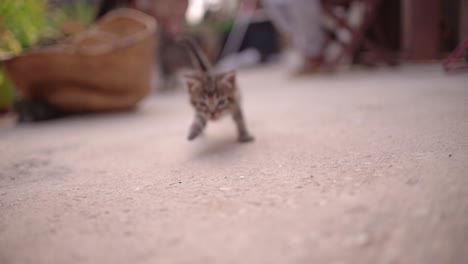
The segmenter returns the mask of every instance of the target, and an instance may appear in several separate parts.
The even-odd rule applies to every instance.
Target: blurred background
[[[468,0],[68,0],[0,0],[0,264],[11,263],[326,263],[394,263],[455,264],[468,263],[468,132],[468,55]],[[240,145],[232,118],[209,123],[204,134],[191,143],[186,140],[194,116],[180,74],[193,68],[192,61],[178,40],[183,37],[193,38],[218,71],[236,69],[246,123],[256,142]],[[20,122],[44,121],[66,116],[74,117],[26,125]]]
[[[43,47],[80,34],[109,12],[120,7],[137,9],[155,18],[159,26],[154,34],[157,40],[154,50],[155,69],[152,84],[157,90],[171,90],[180,86],[177,76],[178,70],[191,65],[190,60],[174,42],[179,36],[191,36],[197,41],[212,63],[223,69],[259,66],[271,63],[292,61],[287,58],[296,58],[296,65],[291,74],[315,74],[322,71],[335,71],[340,68],[359,65],[366,67],[389,66],[393,67],[406,62],[431,62],[444,59],[460,45],[468,34],[468,2],[461,0],[312,0],[308,1],[292,0],[266,0],[262,1],[246,0],[51,0],[3,0],[0,4],[0,57],[6,66],[9,60],[31,49]],[[0,106],[3,112],[10,108],[15,98],[21,96],[15,89],[4,67],[0,65]],[[467,56],[462,49],[452,59],[462,59]]]

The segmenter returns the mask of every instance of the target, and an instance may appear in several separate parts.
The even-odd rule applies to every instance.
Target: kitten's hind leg
[[[237,107],[234,111],[232,115],[234,121],[237,127],[238,133],[238,141],[243,143],[250,142],[254,140],[254,138],[247,130],[244,118],[242,111],[240,107]]]
[[[206,125],[206,121],[201,115],[197,114],[196,114],[193,122],[190,128],[188,139],[189,141],[193,140],[200,135],[203,131]]]

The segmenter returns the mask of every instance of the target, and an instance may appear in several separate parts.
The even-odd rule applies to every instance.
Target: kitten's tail
[[[210,62],[198,44],[191,38],[184,37],[177,40],[177,43],[187,49],[193,64],[196,64],[193,66],[204,72],[207,72],[212,70],[212,66]]]

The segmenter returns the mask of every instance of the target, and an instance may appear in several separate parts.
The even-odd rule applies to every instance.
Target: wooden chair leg
[[[380,24],[376,23],[375,25],[371,27],[372,30],[376,37],[376,42],[379,44],[374,48],[379,50],[379,55],[381,58],[381,60],[390,66],[396,66],[399,64],[398,63],[397,59],[390,55],[391,53],[390,49],[383,43],[388,43],[388,39],[384,33],[382,28]]]
[[[352,41],[349,43],[340,43],[344,50],[335,59],[328,63],[329,68],[335,69],[345,56],[352,56],[354,52],[358,49],[360,45],[364,45],[367,48],[375,53],[381,61],[383,61],[390,65],[394,65],[396,64],[388,55],[388,51],[364,37],[368,29],[372,28],[371,24],[375,21],[377,8],[380,4],[380,0],[368,0],[362,24],[356,28],[351,27],[344,19],[336,15],[333,10],[333,6],[326,1],[322,0],[322,4],[324,13],[336,22],[339,27],[348,31],[352,37]]]

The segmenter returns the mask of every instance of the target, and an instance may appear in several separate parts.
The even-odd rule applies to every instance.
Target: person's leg
[[[287,33],[291,33],[293,28],[291,14],[290,12],[288,0],[263,0],[262,3],[275,26],[281,31]]]
[[[310,56],[312,57],[321,56],[323,51],[325,40],[322,24],[321,6],[319,0],[290,0],[290,8],[294,26],[292,30],[294,45],[306,56]]]
[[[304,58],[304,66],[302,70],[309,71],[313,71],[320,67],[323,62],[323,55],[326,39],[322,24],[322,15],[320,1],[318,0],[289,0],[290,8],[293,21],[292,38],[294,46],[299,50]]]
[[[304,59],[303,66],[298,73],[314,71],[320,67],[323,62],[323,54],[326,41],[326,37],[322,27],[322,18],[320,0],[263,0],[263,3],[273,22],[279,29],[287,34],[291,38],[294,48],[298,50]]]

